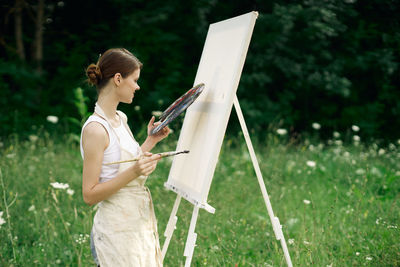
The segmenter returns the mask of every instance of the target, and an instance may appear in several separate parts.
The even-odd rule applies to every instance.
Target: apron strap
[[[117,133],[116,133],[105,113],[98,103],[96,101],[94,112],[102,118],[107,122],[114,133],[117,137],[119,143],[120,145],[120,139]],[[117,113],[120,118],[121,122],[124,126],[127,131],[133,140],[134,142],[138,143],[135,138],[134,137],[127,123],[127,116],[121,111],[117,110]],[[138,144],[139,148],[139,156],[143,155],[143,152],[140,145]]]

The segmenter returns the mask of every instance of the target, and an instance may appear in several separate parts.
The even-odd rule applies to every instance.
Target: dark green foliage
[[[348,0],[246,1],[128,1],[118,0],[96,1],[72,1],[46,2],[43,40],[43,72],[38,72],[30,54],[34,36],[35,1],[27,1],[23,11],[23,39],[27,56],[25,60],[17,60],[14,31],[14,3],[0,5],[2,32],[0,40],[0,122],[2,126],[0,136],[5,137],[18,131],[22,137],[32,132],[32,125],[46,125],[46,115],[57,115],[60,119],[59,130],[80,133],[75,120],[81,121],[83,113],[76,108],[75,88],[82,87],[83,97],[87,97],[87,112],[91,112],[96,98],[96,90],[86,85],[84,71],[89,64],[97,61],[99,54],[112,47],[124,47],[134,52],[144,64],[140,82],[142,90],[137,95],[132,106],[121,105],[121,109],[126,112],[134,129],[138,130],[151,116],[151,111],[164,109],[174,100],[192,86],[209,24],[254,10],[260,11],[237,93],[249,127],[259,133],[272,125],[290,129],[291,135],[311,131],[311,123],[316,122],[322,124],[321,137],[330,137],[332,130],[344,132],[353,124],[360,125],[362,138],[397,138],[400,131],[399,52],[400,42],[399,1],[389,0],[352,1]],[[229,128],[236,134],[238,127],[235,117]],[[134,109],[135,104],[141,106],[139,111]]]

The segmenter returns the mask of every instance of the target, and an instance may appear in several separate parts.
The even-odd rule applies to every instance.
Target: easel
[[[202,208],[213,214],[216,210],[208,204],[200,204],[175,188],[171,188],[168,184],[164,185],[178,194],[174,204],[166,229],[164,235],[166,239],[163,246],[162,253],[163,260],[165,256],[178,219],[176,215],[179,207],[182,196],[194,205],[194,207],[191,220],[187,239],[184,252],[185,258],[186,256],[185,267],[190,267],[191,262],[197,237],[195,230],[199,209]],[[247,146],[259,184],[271,222],[276,239],[280,240],[281,244],[288,267],[293,267],[282,230],[282,226],[280,223],[279,218],[274,215],[267,191],[251,140],[249,134],[237,97],[235,96],[234,101],[234,105],[241,127]]]
[[[165,184],[166,188],[178,194],[176,199],[164,234],[166,238],[162,251],[162,258],[164,259],[177,222],[177,213],[182,197],[194,205],[190,226],[184,252],[186,258],[185,266],[189,267],[192,259],[197,237],[195,230],[199,209],[204,209],[212,214],[216,210],[206,203],[209,190],[214,172],[214,168],[217,163],[219,150],[222,144],[224,135],[233,104],[239,119],[241,127],[252,161],[253,165],[274,231],[276,239],[281,241],[281,245],[283,249],[285,258],[288,266],[292,267],[291,261],[279,219],[274,215],[260,169],[237,97],[236,92],[256,18],[258,15],[257,11],[217,23],[209,30],[196,77],[195,83],[208,81],[211,93],[213,88],[218,88],[221,94],[216,93],[204,96],[203,102],[194,103],[187,111],[178,144],[195,147],[187,159],[191,156],[195,159],[203,159],[206,153],[210,159],[206,164],[203,160],[201,166],[209,172],[203,173],[198,169],[201,179],[191,181],[190,178],[197,177],[190,167],[185,169],[185,166],[200,166],[199,164],[187,165],[185,160],[181,158],[174,159],[169,178]],[[209,154],[209,150],[204,150],[203,143],[199,143],[207,135],[201,135],[202,130],[214,134],[214,152]],[[207,117],[207,123],[200,123],[196,114],[200,112],[206,112],[210,113],[218,111],[214,117]],[[200,191],[194,189],[198,181],[204,181]],[[198,131],[190,131],[191,127],[196,127],[196,125],[204,126]],[[232,47],[232,42],[237,45],[235,49],[226,52],[226,48]],[[227,65],[220,66],[221,60],[230,61]],[[217,125],[211,130],[203,125]],[[223,72],[226,66],[231,66],[227,72]],[[208,65],[204,64],[207,60],[214,62]],[[219,77],[223,82],[217,83]],[[188,123],[186,128],[186,120],[189,116]],[[209,40],[208,38],[211,30],[212,34]],[[225,77],[233,77],[227,81]],[[225,27],[229,30],[224,32]],[[183,185],[181,179],[185,180]],[[233,30],[237,29],[238,34]],[[241,35],[241,39],[236,36]]]

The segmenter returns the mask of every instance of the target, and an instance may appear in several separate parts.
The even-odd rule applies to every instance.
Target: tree
[[[15,20],[15,36],[17,51],[18,56],[20,60],[24,61],[25,59],[25,52],[23,40],[23,31],[22,14],[23,0],[16,0],[15,7],[15,16],[14,14]]]

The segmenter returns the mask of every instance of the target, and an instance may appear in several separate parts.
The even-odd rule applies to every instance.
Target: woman
[[[125,49],[119,48],[108,50],[101,56],[96,64],[91,64],[87,69],[88,82],[97,87],[98,97],[94,114],[88,118],[82,129],[81,140],[81,152],[83,159],[83,179],[82,188],[84,201],[89,205],[98,204],[98,208],[94,218],[91,236],[91,247],[96,263],[102,267],[113,266],[162,266],[156,221],[150,193],[148,188],[144,186],[146,179],[155,169],[160,156],[149,152],[158,142],[167,137],[170,131],[168,126],[155,135],[149,135],[141,147],[135,140],[127,124],[127,116],[116,108],[120,102],[131,104],[136,91],[140,89],[138,84],[142,63],[131,53]],[[130,159],[141,156],[139,161],[129,163],[106,165],[106,163]],[[147,126],[148,134],[152,128],[156,126],[154,115]]]

